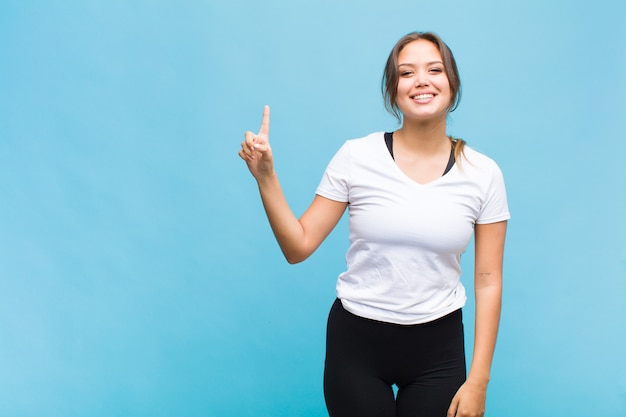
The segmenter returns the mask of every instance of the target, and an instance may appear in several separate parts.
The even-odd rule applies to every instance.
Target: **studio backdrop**
[[[613,1],[344,1],[142,1],[72,1],[3,0],[0,4],[0,413],[3,417],[136,416],[270,416],[325,417],[322,387],[326,316],[335,296],[336,276],[343,271],[348,240],[345,218],[311,258],[299,265],[286,264],[268,226],[254,181],[237,154],[245,130],[257,130],[265,103],[273,108],[270,137],[279,175],[291,208],[299,215],[308,206],[327,163],[345,140],[397,128],[397,122],[385,112],[379,87],[384,63],[395,41],[410,31],[435,31],[455,52],[461,76],[463,100],[448,121],[449,133],[496,160],[505,175],[511,212],[505,258],[503,315],[487,402],[488,417],[626,416],[626,243],[625,143],[626,5]],[[471,356],[474,308],[471,299],[465,309],[466,345]],[[472,292],[472,247],[463,255],[464,285]]]

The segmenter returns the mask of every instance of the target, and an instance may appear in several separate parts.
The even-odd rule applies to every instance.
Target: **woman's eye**
[[[436,73],[441,73],[444,71],[440,68],[431,68],[430,71]]]
[[[403,76],[408,76],[412,74],[412,72],[408,71],[404,71],[403,73],[402,71],[400,75]]]

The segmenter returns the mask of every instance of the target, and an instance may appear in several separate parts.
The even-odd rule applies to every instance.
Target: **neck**
[[[394,140],[398,140],[405,147],[421,153],[435,153],[439,151],[444,147],[449,147],[449,140],[446,134],[446,123],[445,118],[440,120],[427,123],[418,123],[405,121],[402,127],[395,132],[394,136]]]

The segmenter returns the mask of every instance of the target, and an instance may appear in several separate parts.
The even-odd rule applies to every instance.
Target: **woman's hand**
[[[482,383],[472,381],[468,379],[459,389],[453,399],[447,414],[447,417],[480,417],[484,416],[485,411],[486,395],[487,385]]]
[[[257,135],[247,130],[244,135],[245,139],[241,145],[241,149],[238,154],[246,163],[251,173],[254,177],[258,181],[267,176],[271,176],[274,172],[273,159],[271,149],[269,142],[270,108],[266,105],[264,108],[261,126]]]

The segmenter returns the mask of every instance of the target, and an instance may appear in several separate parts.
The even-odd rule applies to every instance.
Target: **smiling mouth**
[[[434,97],[434,94],[430,94],[430,93],[428,94],[419,94],[412,97],[413,99],[418,100],[429,99]]]

